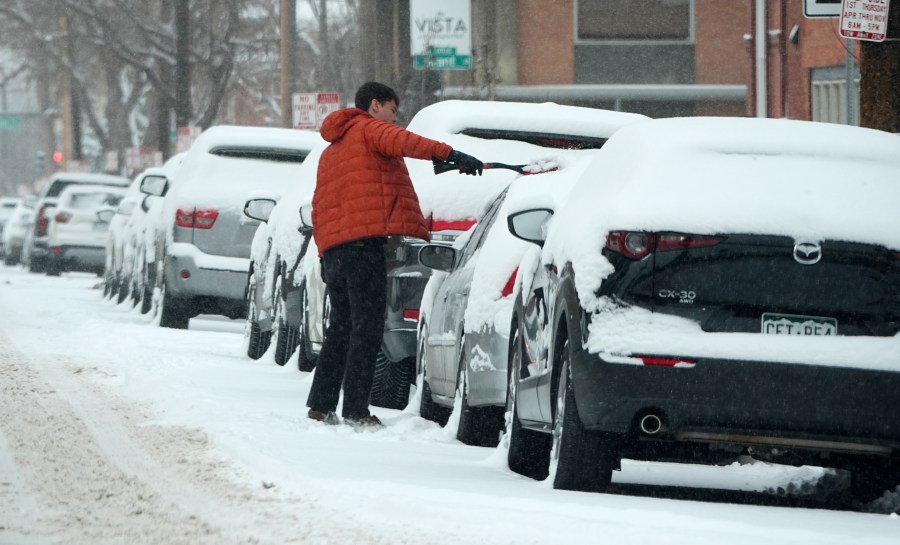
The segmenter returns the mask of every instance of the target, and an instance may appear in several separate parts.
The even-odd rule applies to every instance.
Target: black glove
[[[483,162],[474,157],[458,151],[453,149],[447,159],[458,166],[460,172],[469,175],[481,175],[483,171],[484,166]]]

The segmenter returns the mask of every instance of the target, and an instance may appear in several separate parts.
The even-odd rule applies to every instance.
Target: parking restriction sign
[[[340,109],[340,97],[339,93],[293,93],[292,98],[293,129],[318,130],[327,115],[334,111]]]
[[[843,0],[839,26],[841,36],[853,39],[881,42],[885,40],[887,33],[889,6],[889,0]]]

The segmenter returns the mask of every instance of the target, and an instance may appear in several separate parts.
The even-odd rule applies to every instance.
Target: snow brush
[[[523,175],[528,175],[544,173],[558,170],[558,164],[553,161],[541,161],[536,163],[514,165],[496,162],[487,162],[483,163],[484,170],[493,169],[503,169],[515,171]],[[456,163],[437,159],[432,160],[435,174],[441,174],[447,172],[460,170],[460,166]]]

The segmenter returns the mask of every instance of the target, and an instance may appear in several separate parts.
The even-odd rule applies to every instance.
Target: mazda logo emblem
[[[804,265],[812,265],[818,263],[822,257],[822,250],[820,245],[816,243],[806,242],[799,242],[794,245],[793,254],[795,261]]]

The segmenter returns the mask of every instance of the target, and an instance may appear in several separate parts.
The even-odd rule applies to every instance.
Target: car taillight
[[[45,236],[47,229],[49,221],[45,214],[49,207],[45,206],[42,206],[37,214],[37,218],[35,230],[35,234],[38,236]]]
[[[680,233],[652,233],[633,231],[615,231],[608,233],[606,247],[631,259],[640,259],[655,251],[664,251],[713,246],[723,241],[726,237],[716,236],[696,235]]]
[[[200,229],[209,229],[213,226],[218,215],[218,211],[213,209],[208,210],[186,209],[177,209],[175,217],[175,224],[181,227]]]
[[[661,251],[666,250],[712,246],[721,242],[725,238],[718,236],[710,236],[692,235],[680,233],[661,233],[656,235],[656,249]]]
[[[512,273],[501,291],[501,298],[507,297],[512,294],[518,269],[518,266]]]
[[[404,309],[403,316],[404,320],[418,322],[420,314],[420,309]]]
[[[72,213],[62,212],[58,212],[54,217],[54,221],[58,223],[67,223],[72,217]]]
[[[693,367],[697,361],[683,358],[636,355],[634,357],[640,359],[643,364],[647,366],[681,367]]]
[[[607,236],[606,246],[611,250],[621,254],[631,259],[640,259],[646,256],[652,252],[654,247],[654,237],[651,233],[628,231],[612,231]]]

